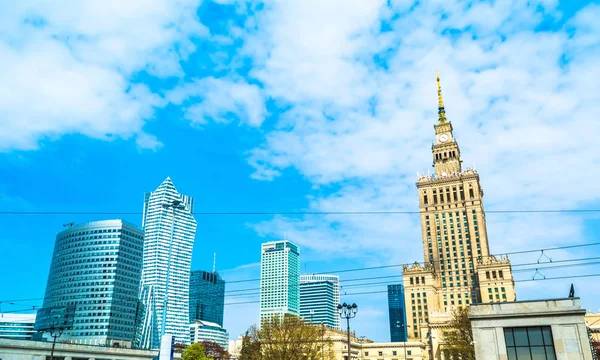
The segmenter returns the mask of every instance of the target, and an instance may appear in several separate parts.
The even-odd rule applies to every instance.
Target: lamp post
[[[427,333],[427,337],[429,341],[430,349],[429,348],[430,354],[430,359],[432,360],[434,359],[433,342],[434,337],[431,334],[431,328],[429,328],[429,332]]]
[[[180,200],[173,200],[170,204],[166,203],[161,206],[168,210],[170,207],[173,211],[173,214],[168,255],[167,272],[166,276],[165,293],[162,315],[161,331],[160,335],[161,337],[165,334],[166,322],[166,316],[168,307],[169,277],[170,279],[171,262],[173,242],[174,237],[175,217],[175,213],[177,209],[184,209],[185,207]]]
[[[50,331],[50,335],[53,339],[52,345],[51,349],[50,360],[53,360],[54,358],[55,345],[57,341],[58,338],[62,335],[64,328],[60,327],[58,328],[52,328]]]
[[[406,345],[407,339],[407,337],[405,337],[404,346],[404,359],[408,358],[407,357],[407,352],[406,348],[407,344]],[[405,327],[405,325],[403,324],[395,324],[396,328],[400,328],[404,329]],[[406,331],[403,331],[404,334],[406,334]]]
[[[351,360],[351,353],[350,330],[350,319],[355,317],[358,310],[356,305],[354,302],[352,305],[344,303],[337,306],[339,317],[347,320],[347,345],[348,351],[347,360]]]

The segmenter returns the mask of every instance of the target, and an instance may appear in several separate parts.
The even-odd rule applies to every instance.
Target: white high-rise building
[[[146,315],[144,319],[140,347],[145,348],[158,348],[163,335],[173,335],[176,343],[190,343],[189,324],[189,285],[192,254],[197,223],[193,216],[193,199],[188,196],[179,194],[169,177],[155,190],[145,194],[142,228],[145,230],[142,278],[141,283],[140,296],[144,302]]]
[[[260,305],[260,316],[261,322],[266,319],[276,315],[283,319],[284,314],[289,314],[299,316],[299,291],[300,273],[299,248],[290,241],[285,240],[281,241],[262,243],[261,268]]]
[[[340,293],[339,276],[333,275],[327,275],[313,274],[309,275],[300,275],[300,316],[314,324],[321,324],[335,328],[340,328],[340,319],[337,310],[337,306],[340,301]]]

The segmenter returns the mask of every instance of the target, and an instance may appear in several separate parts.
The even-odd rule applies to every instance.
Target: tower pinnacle
[[[438,112],[439,116],[438,123],[441,124],[446,123],[447,121],[444,107],[442,95],[440,79],[438,70],[437,72],[436,70],[437,85],[438,89]]]

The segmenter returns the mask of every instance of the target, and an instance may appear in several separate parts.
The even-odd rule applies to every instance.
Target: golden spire
[[[436,69],[436,73],[438,92],[438,111],[439,117],[438,121],[440,124],[448,122],[447,121],[443,102],[441,87],[439,73]]]

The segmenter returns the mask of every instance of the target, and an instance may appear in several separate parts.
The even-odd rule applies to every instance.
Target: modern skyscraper
[[[299,248],[290,241],[285,240],[281,241],[262,243],[261,268],[260,305],[260,314],[261,322],[265,319],[278,315],[282,319],[285,314],[289,314],[299,316],[299,289],[300,275]]]
[[[340,302],[340,293],[339,276],[329,275],[311,274],[313,275],[300,275],[300,316],[314,324],[323,324],[329,327],[336,328],[340,328],[340,319],[337,310],[337,306]]]
[[[216,272],[208,272],[200,270],[191,272],[190,285],[190,299],[189,304],[190,324],[200,320],[215,323],[222,327],[224,314],[224,299],[225,283]]]
[[[189,287],[191,260],[197,222],[193,216],[193,198],[178,193],[169,177],[155,191],[145,194],[142,228],[145,230],[143,264],[140,296],[145,302],[146,314],[140,347],[145,348],[158,348],[160,344],[160,338],[164,335],[173,335],[176,343],[190,343],[189,324]]]
[[[16,314],[12,313],[6,314],[0,313],[0,338],[4,338],[20,340],[30,340],[35,332],[34,330],[34,326],[36,318],[36,314]]]
[[[47,283],[43,306],[38,312],[35,329],[46,329],[69,322],[73,327],[64,332],[60,339],[77,343],[100,345],[113,345],[117,343],[124,346],[129,346],[135,337],[136,321],[136,313],[138,309],[138,295],[141,271],[144,233],[134,225],[121,220],[106,220],[75,225],[57,234],[53,256]],[[56,318],[55,313],[67,314],[71,319]],[[74,311],[57,311],[70,306]]]
[[[505,258],[498,259],[490,256],[485,217],[482,200],[483,193],[478,172],[473,168],[463,168],[458,144],[454,136],[452,124],[447,119],[438,75],[438,122],[434,126],[437,141],[432,147],[434,174],[418,176],[416,185],[419,193],[420,213],[425,265],[416,264],[403,267],[403,275],[409,339],[424,338],[421,328],[430,322],[430,314],[434,312],[447,312],[458,306],[468,306],[472,303],[492,301],[515,301],[514,283],[509,260]],[[492,298],[487,294],[491,290]]]
[[[404,287],[400,284],[388,285],[388,300],[391,342],[403,342],[407,341],[406,316],[405,310]]]

